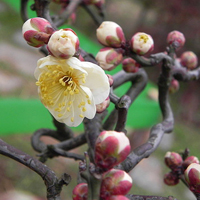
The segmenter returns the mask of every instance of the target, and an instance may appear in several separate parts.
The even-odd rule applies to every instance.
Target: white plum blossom
[[[109,96],[110,87],[107,75],[105,73],[99,66],[89,62],[82,62],[78,59],[74,57],[67,59],[62,59],[54,57],[50,55],[50,56],[45,57],[38,60],[37,67],[35,71],[35,76],[37,80],[36,85],[38,85],[38,90],[41,101],[54,117],[56,120],[69,126],[78,126],[82,121],[84,117],[91,119],[95,116],[96,112],[96,105],[101,103]]]
[[[151,36],[147,34],[142,32],[139,32],[134,35],[133,36],[131,40],[131,47],[133,51],[139,55],[143,55],[153,50],[154,46],[154,42]]]
[[[73,56],[75,54],[79,47],[79,40],[77,36],[73,30],[69,29],[61,29],[59,30],[54,32],[50,38],[48,44],[47,43],[47,48],[51,55],[55,56],[56,57],[66,59]]]

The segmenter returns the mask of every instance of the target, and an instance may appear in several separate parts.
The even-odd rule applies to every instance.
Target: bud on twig
[[[114,195],[107,197],[106,200],[129,200],[126,196],[120,195]]]
[[[100,43],[106,46],[113,47],[118,48],[116,47],[121,47],[122,44],[125,43],[125,39],[124,34],[122,29],[119,25],[114,22],[108,21],[104,21],[99,27],[96,32],[97,38]]]
[[[98,167],[105,171],[110,169],[116,165],[120,163],[127,157],[130,152],[131,148],[129,140],[123,132],[109,131],[103,131],[99,136],[97,139],[95,147],[95,162]]]
[[[134,73],[135,73],[139,70],[140,66],[140,64],[135,61],[135,60],[131,58],[128,58],[124,59],[122,63],[123,67],[123,70],[127,72]]]
[[[22,33],[24,38],[30,46],[36,47],[40,47],[48,43],[49,39],[51,35],[54,31],[54,30],[51,25],[46,19],[38,17],[30,19],[28,19],[23,25],[22,29]]]
[[[72,192],[72,196],[73,200],[87,200],[88,192],[88,187],[87,183],[81,183],[76,186],[75,187]]]
[[[172,79],[172,80],[169,87],[169,93],[172,94],[178,91],[179,89],[179,83],[176,79]]]
[[[131,47],[132,51],[139,55],[143,55],[147,53],[152,51],[154,48],[154,42],[151,36],[147,34],[142,32],[139,32],[134,35],[133,36],[131,40]]]
[[[194,163],[193,163],[189,165],[187,169],[186,169],[184,173],[185,177],[186,180],[189,186],[190,190],[196,194],[200,194],[200,164]]]
[[[183,162],[183,166],[185,170],[190,164],[195,163],[199,164],[199,159],[197,157],[193,156],[191,156],[187,157]]]
[[[181,155],[175,152],[167,152],[165,156],[165,162],[168,167],[173,170],[182,165],[183,161],[181,156],[179,156]]]
[[[177,50],[184,46],[185,42],[185,38],[183,34],[181,32],[177,31],[173,31],[169,33],[167,37],[167,43],[170,45],[174,45],[172,46],[176,47]]]
[[[100,191],[101,196],[103,199],[113,195],[125,195],[128,193],[132,186],[132,179],[125,171],[116,169],[111,169],[103,174],[101,186],[101,193]]]
[[[107,109],[110,103],[110,98],[108,97],[105,101],[100,104],[97,104],[96,107],[96,112],[98,113],[102,113],[105,109],[106,111],[106,107]]]
[[[79,48],[79,40],[77,36],[73,30],[71,29],[61,29],[61,30],[54,32],[50,38],[49,43],[48,41],[47,48],[48,50],[52,56],[60,58],[67,59],[73,56]]]
[[[102,49],[97,53],[96,58],[96,59],[99,64],[102,68],[102,69],[107,70],[109,71],[113,69],[121,63],[123,58],[123,55],[121,50],[116,49],[108,47]]]
[[[166,174],[165,173],[164,179],[164,183],[169,186],[173,186],[178,184],[179,182],[179,178],[176,173],[175,174],[172,170],[172,172],[170,172]]]
[[[196,55],[191,51],[188,51],[184,52],[181,56],[180,61],[181,65],[185,67],[189,70],[192,70],[196,68],[197,67],[198,59]]]

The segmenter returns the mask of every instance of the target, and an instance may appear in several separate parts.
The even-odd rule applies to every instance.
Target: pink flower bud
[[[46,19],[38,17],[30,19],[28,19],[23,25],[22,29],[22,33],[24,38],[30,46],[37,47],[43,46],[43,45],[47,43],[51,35],[54,31],[54,30],[51,25]]]
[[[173,31],[169,33],[167,37],[167,42],[170,46],[172,44],[176,46],[177,49],[179,49],[184,46],[185,42],[185,38],[183,34],[181,32],[177,31]]]
[[[107,74],[110,86],[112,86],[114,82],[113,77],[111,75]]]
[[[79,40],[77,36],[73,30],[69,29],[61,29],[61,30],[54,32],[50,38],[47,47],[48,50],[52,56],[64,59],[67,59],[73,56],[79,48]]]
[[[105,110],[107,110],[105,109],[109,106],[110,102],[110,98],[108,97],[105,101],[101,103],[96,105],[96,111],[97,113],[101,113]]]
[[[102,69],[107,70],[109,71],[113,69],[122,62],[123,57],[122,52],[119,51],[121,50],[117,50],[109,47],[107,47],[102,49],[97,53],[96,58],[96,59],[99,64],[102,68]]]
[[[147,53],[152,51],[154,48],[154,42],[151,36],[147,34],[142,32],[139,32],[134,35],[133,36],[131,40],[131,47],[132,51],[139,55],[143,55]]]
[[[127,58],[123,60],[122,64],[123,66],[123,70],[127,72],[135,73],[139,70],[140,66],[140,64],[135,61],[135,60],[131,58]]]
[[[74,188],[72,192],[72,196],[73,200],[87,200],[88,192],[88,187],[87,183],[81,183],[79,184]]]
[[[177,175],[177,173],[176,175],[173,171],[171,172],[170,172],[166,174],[165,174],[164,178],[164,182],[166,185],[173,186],[178,184],[179,183],[179,179]]]
[[[173,170],[182,165],[183,161],[181,156],[179,156],[181,155],[175,152],[167,152],[165,156],[165,163],[169,168]]]
[[[111,169],[103,174],[101,186],[100,196],[104,199],[105,199],[110,196],[115,195],[125,195],[128,193],[132,186],[132,179],[125,171],[116,169]]]
[[[180,61],[181,65],[187,68],[187,69],[192,70],[196,68],[197,67],[198,59],[197,57],[194,53],[190,51],[188,51],[184,52],[181,56]]]
[[[191,156],[187,157],[183,162],[183,166],[185,170],[190,164],[195,163],[199,164],[199,159],[197,157],[193,156]]]
[[[126,196],[120,195],[114,195],[107,197],[106,200],[129,200]]]
[[[124,160],[126,159],[126,158],[130,152],[131,148],[129,140],[126,135],[122,132],[110,131],[103,131],[99,136],[96,141],[95,150],[95,162],[98,167],[105,171],[112,168],[116,165],[120,163]]]
[[[102,44],[106,46],[115,47],[121,47],[122,43],[125,43],[125,39],[124,34],[122,29],[119,25],[114,22],[108,21],[104,21],[97,30],[96,33],[98,41]]]
[[[179,83],[176,79],[172,79],[172,80],[169,87],[169,93],[172,94],[178,91],[179,89]]]
[[[195,193],[196,193],[200,194],[200,165],[196,163],[191,163],[193,164],[190,164],[186,170],[185,169],[184,175],[187,182],[191,191]]]

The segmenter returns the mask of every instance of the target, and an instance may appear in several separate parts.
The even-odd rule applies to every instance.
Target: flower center
[[[148,39],[148,36],[143,34],[144,35],[140,35],[140,37],[139,41],[142,41],[143,39],[143,43],[147,43]]]
[[[67,91],[68,91],[70,95],[78,94],[79,92],[79,88],[78,90],[77,85],[76,83],[71,76],[66,75],[64,76],[63,77],[59,79],[59,83],[63,86],[66,86],[67,87]]]

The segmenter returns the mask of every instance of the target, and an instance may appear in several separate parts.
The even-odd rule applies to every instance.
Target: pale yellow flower
[[[52,56],[48,56],[38,60],[37,67],[35,71],[35,76],[37,80],[36,85],[38,85],[39,94],[41,101],[50,112],[54,116],[57,121],[67,124],[69,126],[78,126],[82,121],[84,117],[91,119],[95,116],[96,110],[96,106],[94,105],[101,103],[108,97],[110,89],[108,78],[105,73],[99,66],[89,62],[82,62],[76,58],[72,57],[68,59],[64,59],[56,58]]]

